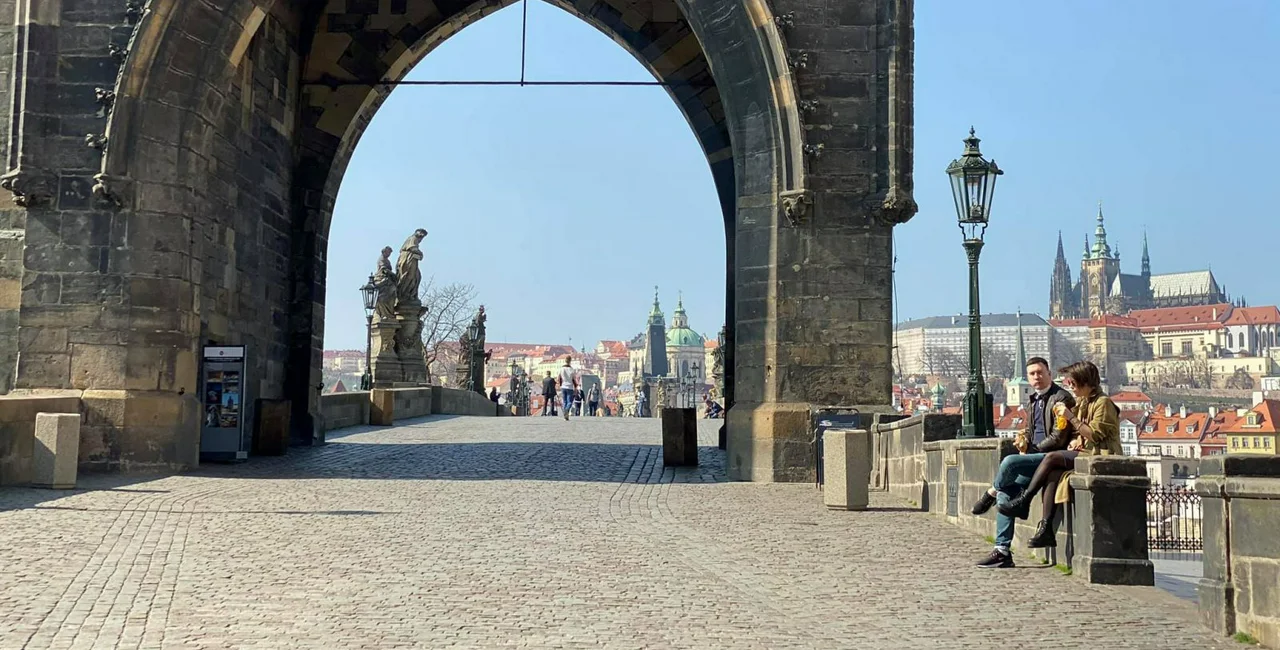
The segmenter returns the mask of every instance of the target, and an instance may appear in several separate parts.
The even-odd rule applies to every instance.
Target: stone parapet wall
[[[925,505],[926,468],[925,443],[954,438],[961,424],[961,417],[952,415],[926,414],[890,422],[882,415],[877,417],[877,423],[872,426],[872,476],[870,484],[871,489],[886,491],[898,498],[917,505]]]
[[[369,423],[370,395],[369,391],[356,391],[352,392],[324,394],[320,396],[320,407],[325,431],[331,431],[348,427],[363,425]]]
[[[1229,635],[1241,632],[1251,635],[1267,647],[1280,648],[1280,497],[1280,457],[1226,455],[1203,458],[1195,488],[1203,501],[1204,577],[1199,586],[1199,606],[1203,620],[1216,631]]]
[[[432,399],[433,391],[432,387],[392,389],[394,404],[394,415],[396,420],[428,416],[432,414]]]
[[[32,459],[36,414],[41,413],[81,413],[81,402],[78,396],[58,397],[0,396],[0,485],[28,484],[32,479]]]
[[[436,386],[431,387],[432,394],[431,413],[442,415],[491,416],[497,416],[498,407],[486,397],[472,391]]]

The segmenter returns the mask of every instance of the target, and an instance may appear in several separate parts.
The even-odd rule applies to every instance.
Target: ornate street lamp
[[[361,382],[361,390],[371,390],[372,386],[371,351],[371,344],[372,322],[374,311],[377,301],[379,289],[374,285],[374,277],[370,275],[367,284],[360,288],[362,295],[367,324],[366,359],[366,363]]]
[[[992,400],[985,388],[982,373],[978,266],[997,176],[1003,174],[994,160],[986,161],[978,148],[980,142],[971,126],[962,157],[951,162],[946,171],[950,178],[959,226],[964,237],[963,245],[969,264],[970,313],[969,320],[969,373],[967,390],[964,400],[964,411],[961,437],[990,437],[994,435]]]
[[[475,349],[478,342],[479,335],[479,325],[474,319],[468,326],[466,331],[469,348],[463,352],[468,360],[468,379],[466,389],[469,391],[475,391],[476,358]]]

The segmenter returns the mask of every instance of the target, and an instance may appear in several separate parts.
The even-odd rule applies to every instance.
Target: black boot
[[[1056,547],[1056,535],[1050,520],[1042,519],[1039,523],[1036,532],[1028,542],[1028,548],[1051,548]]]
[[[978,500],[971,509],[972,514],[979,516],[986,513],[996,502],[996,497],[991,496],[989,493],[984,491]]]
[[[1025,518],[1034,495],[1024,490],[1021,494],[997,506],[998,511],[1007,516]]]

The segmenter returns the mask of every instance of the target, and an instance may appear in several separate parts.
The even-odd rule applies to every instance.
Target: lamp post
[[[362,295],[367,324],[366,357],[366,363],[361,382],[361,390],[371,390],[372,386],[371,351],[371,344],[372,322],[379,290],[374,283],[374,277],[370,275],[367,284],[360,288]]]
[[[964,403],[963,425],[960,436],[968,438],[994,436],[991,397],[986,391],[982,374],[981,339],[978,266],[997,176],[1003,173],[993,160],[985,161],[979,149],[980,140],[971,127],[962,157],[951,162],[946,171],[950,178],[959,225],[964,238],[963,245],[969,264],[970,313],[969,318],[969,378]]]
[[[473,320],[468,326],[467,331],[467,337],[469,349],[464,351],[468,360],[468,370],[467,391],[475,391],[476,357],[476,352],[475,348],[477,344],[479,336],[479,328],[477,323]]]

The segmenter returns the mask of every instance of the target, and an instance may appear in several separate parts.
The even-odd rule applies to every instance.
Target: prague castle
[[[1152,275],[1149,253],[1145,234],[1143,240],[1140,275],[1121,273],[1119,252],[1108,243],[1100,204],[1092,247],[1086,234],[1078,281],[1074,282],[1064,253],[1061,232],[1058,239],[1057,254],[1051,280],[1049,309],[1050,319],[1094,318],[1109,314],[1122,315],[1134,310],[1143,309],[1220,304],[1229,300],[1224,288],[1219,286],[1211,271],[1207,270]]]

